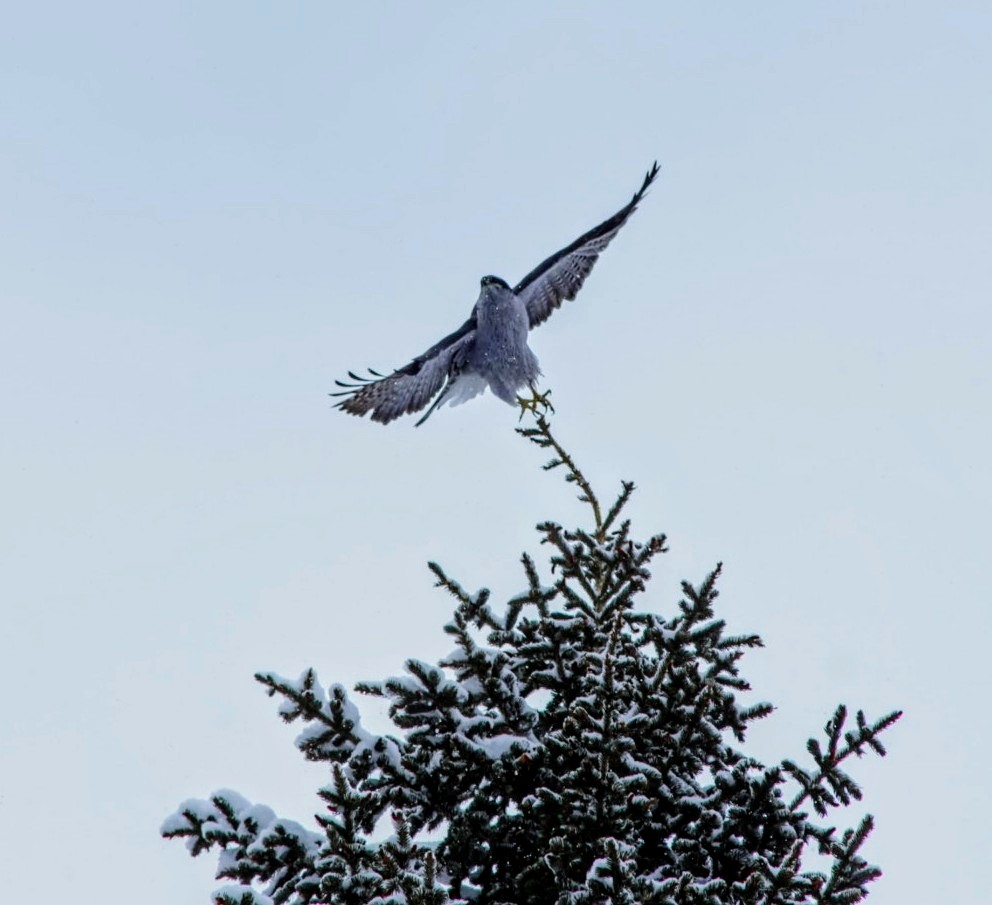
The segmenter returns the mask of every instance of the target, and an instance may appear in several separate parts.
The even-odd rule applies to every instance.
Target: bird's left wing
[[[444,385],[447,380],[459,372],[475,339],[476,323],[474,313],[463,325],[403,367],[384,377],[370,369],[371,377],[362,377],[351,372],[347,374],[356,383],[334,382],[344,390],[330,395],[345,398],[335,406],[350,414],[361,416],[371,412],[371,420],[386,424],[404,414],[413,413],[425,407]]]
[[[521,280],[513,290],[525,304],[531,329],[541,324],[566,300],[574,299],[598,258],[635,210],[659,171],[656,161],[645,177],[642,185],[628,204],[611,217],[581,236],[568,246],[548,258]]]

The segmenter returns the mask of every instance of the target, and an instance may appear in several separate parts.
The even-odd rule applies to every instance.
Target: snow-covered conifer
[[[542,569],[527,553],[522,558],[525,590],[496,608],[488,591],[468,592],[434,562],[429,568],[456,604],[446,630],[456,647],[436,665],[410,658],[402,676],[357,685],[356,693],[386,698],[396,733],[380,736],[362,727],[358,709],[342,685],[323,689],[312,669],[294,681],[264,672],[255,677],[279,703],[280,717],[303,725],[295,743],[307,759],[328,764],[328,783],[319,793],[326,808],[311,831],[227,790],[183,803],[162,825],[163,836],[184,838],[191,854],[217,851],[220,905],[436,905],[465,902],[510,905],[683,905],[857,903],[880,872],[860,854],[873,818],[840,833],[818,821],[862,796],[859,787],[843,768],[851,756],[885,752],[878,736],[901,715],[895,711],[873,722],[840,706],[826,723],[823,741],[808,740],[809,763],[762,764],[742,749],[749,724],[772,713],[772,705],[739,700],[749,689],[739,664],[759,636],[729,633],[715,609],[719,565],[697,585],[684,583],[676,606],[638,606],[651,577],[650,564],[666,550],[663,534],[637,541],[623,512],[635,486],[626,482],[607,510],[542,416],[521,434],[554,454],[545,469],[562,469],[589,508],[592,524],[570,531],[551,521],[537,527],[550,559]],[[375,827],[386,814],[393,820],[393,836],[375,842]],[[820,856],[807,868],[807,853]]]

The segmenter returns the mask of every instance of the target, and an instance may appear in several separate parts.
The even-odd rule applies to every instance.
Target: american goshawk
[[[636,209],[660,169],[655,162],[630,202],[609,218],[542,262],[512,288],[502,279],[492,275],[482,277],[480,295],[465,323],[405,366],[386,376],[371,370],[368,378],[348,372],[354,383],[334,382],[344,390],[330,395],[345,398],[335,406],[358,417],[370,412],[372,420],[386,424],[402,415],[420,411],[437,395],[437,399],[416,425],[422,424],[440,405],[461,403],[489,389],[499,398],[512,405],[548,402],[533,387],[541,373],[537,358],[527,345],[528,331],[544,322],[566,300],[573,300],[601,254]],[[516,392],[529,385],[534,398],[529,401],[519,399]]]

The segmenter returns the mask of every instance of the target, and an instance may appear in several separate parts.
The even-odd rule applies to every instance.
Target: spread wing
[[[548,258],[521,280],[514,290],[524,302],[529,316],[530,329],[542,324],[565,300],[573,300],[601,254],[633,213],[660,170],[656,161],[646,175],[642,185],[628,204],[611,217],[581,236],[568,246]]]
[[[474,313],[459,329],[447,336],[404,367],[385,377],[370,369],[370,377],[362,377],[348,371],[349,376],[356,383],[334,382],[344,390],[330,395],[345,398],[335,406],[350,414],[362,416],[371,411],[371,420],[386,424],[402,415],[418,411],[426,406],[448,380],[457,376],[465,362],[475,340],[476,324]]]

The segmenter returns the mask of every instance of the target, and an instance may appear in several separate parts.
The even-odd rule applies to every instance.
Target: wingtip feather
[[[647,190],[652,184],[660,171],[660,165],[656,159],[650,168],[647,172],[641,187],[635,194],[631,202],[636,205],[644,196]]]

